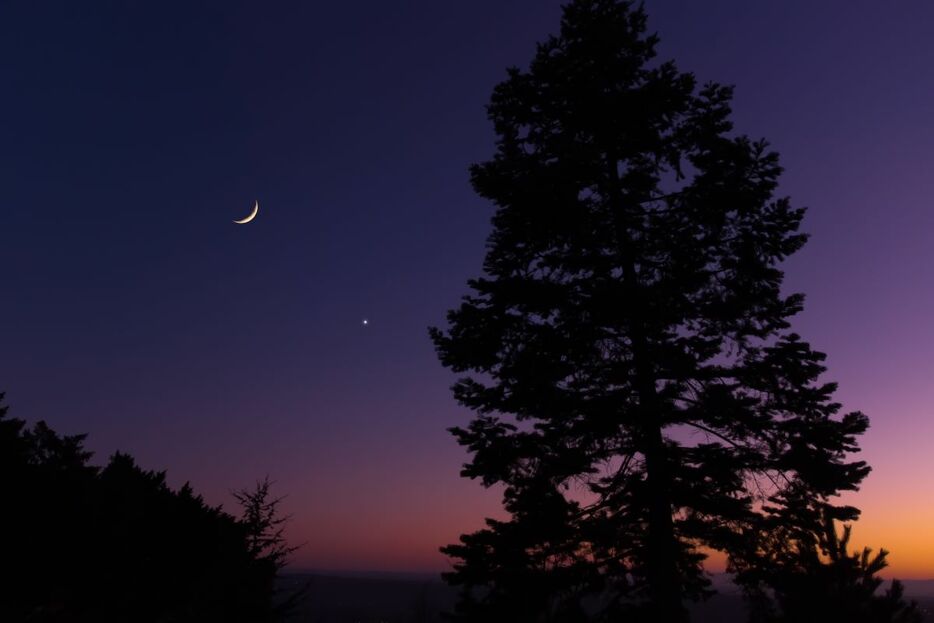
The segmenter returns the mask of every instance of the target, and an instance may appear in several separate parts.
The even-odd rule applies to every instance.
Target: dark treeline
[[[207,504],[186,485],[176,491],[166,485],[164,473],[142,470],[129,455],[116,453],[103,468],[90,464],[91,454],[83,448],[84,436],[61,436],[41,422],[30,428],[21,420],[8,417],[6,406],[0,406],[0,621],[58,623],[157,622],[265,622],[279,620],[291,601],[276,595],[274,581],[290,549],[284,545],[276,500],[270,497],[268,481],[237,494],[244,511],[242,519]]]
[[[465,622],[632,621],[679,623],[689,620],[688,603],[706,599],[712,591],[703,564],[707,550],[723,551],[757,621],[912,621],[918,612],[900,601],[900,586],[876,596],[884,556],[847,552],[836,526],[858,519],[859,509],[839,503],[839,493],[856,490],[871,468],[854,457],[869,419],[860,412],[843,413],[834,398],[835,384],[822,380],[824,357],[791,329],[790,318],[803,308],[804,295],[784,292],[781,262],[804,246],[803,210],[776,193],[782,166],[766,142],[734,131],[731,120],[732,87],[699,81],[656,56],[657,37],[649,32],[642,5],[618,0],[574,0],[565,6],[559,32],[539,45],[528,69],[511,68],[487,107],[498,139],[493,157],[470,168],[474,190],[497,207],[481,276],[469,282],[470,292],[448,316],[448,327],[430,331],[442,363],[462,376],[453,387],[457,400],[477,413],[469,425],[451,431],[472,456],[461,474],[502,490],[508,520],[487,520],[487,527],[443,548],[456,567],[446,578],[464,591],[452,619]]]

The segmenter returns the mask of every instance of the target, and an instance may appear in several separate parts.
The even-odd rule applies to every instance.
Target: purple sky
[[[498,509],[497,496],[457,477],[464,455],[444,429],[469,417],[449,396],[450,375],[437,363],[426,332],[465,291],[465,280],[479,271],[492,210],[469,189],[466,167],[492,154],[492,135],[483,107],[507,65],[526,65],[537,41],[557,28],[560,3],[540,0],[385,3],[85,3],[14,0],[0,4],[0,186],[3,190],[0,233],[0,384],[15,415],[68,433],[87,432],[100,461],[119,448],[148,468],[167,469],[173,485],[188,480],[212,502],[230,504],[228,492],[268,473],[288,495],[299,566],[329,569],[433,570],[445,566],[437,548]],[[855,540],[892,549],[892,570],[906,576],[934,575],[934,420],[934,282],[934,213],[928,205],[932,194],[934,6],[926,3],[648,0],[651,27],[661,35],[660,55],[705,79],[736,84],[736,129],[771,140],[786,168],[782,191],[810,210],[804,226],[813,239],[787,266],[789,287],[809,295],[795,328],[828,356],[845,407],[865,410],[874,422],[863,443],[875,471],[855,501],[866,511]],[[247,214],[255,198],[261,206],[257,221],[243,227],[229,222]]]

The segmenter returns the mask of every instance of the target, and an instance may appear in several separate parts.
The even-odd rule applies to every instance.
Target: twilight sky
[[[129,452],[146,468],[167,470],[174,486],[187,480],[211,502],[230,505],[229,492],[269,473],[288,500],[299,566],[335,570],[439,570],[446,562],[436,549],[498,512],[498,496],[457,476],[465,456],[444,428],[470,418],[449,396],[453,377],[437,363],[425,327],[441,323],[480,267],[492,209],[468,187],[467,165],[492,154],[492,135],[483,106],[508,65],[526,65],[537,41],[558,27],[559,1],[501,0],[327,3],[58,1],[11,0],[0,4],[0,345],[0,384],[15,417],[46,421],[63,433],[88,432],[99,463],[117,449]],[[853,532],[856,543],[892,549],[890,573],[902,577],[934,577],[934,240],[934,79],[933,4],[830,1],[647,0],[651,28],[661,34],[660,54],[700,77],[736,85],[736,129],[771,140],[786,168],[781,192],[810,208],[805,224],[811,243],[786,265],[789,289],[807,293],[806,309],[794,327],[823,352],[845,408],[865,410],[873,422],[862,453],[875,469],[854,501],[865,513]],[[255,198],[262,205],[257,220],[246,227],[230,224],[248,213]]]

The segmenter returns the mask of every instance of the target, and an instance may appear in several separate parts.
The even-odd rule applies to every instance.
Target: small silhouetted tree
[[[870,548],[849,552],[849,544],[852,526],[845,524],[841,533],[837,532],[836,523],[830,514],[824,514],[822,527],[816,532],[798,530],[791,526],[773,526],[768,539],[761,539],[759,544],[766,546],[756,565],[745,569],[741,581],[753,603],[751,621],[758,623],[919,623],[923,617],[915,602],[906,602],[903,597],[904,587],[897,579],[889,587],[879,594],[883,581],[877,574],[887,567],[887,551],[883,549],[874,554]]]
[[[255,562],[262,570],[262,576],[268,579],[268,590],[272,593],[277,593],[276,581],[287,564],[292,553],[301,547],[289,545],[285,535],[285,525],[291,517],[281,514],[280,506],[285,497],[273,497],[271,490],[272,483],[267,476],[251,489],[242,489],[233,493],[241,509],[240,523],[247,529],[247,540],[250,553]],[[309,587],[305,585],[280,597],[273,609],[274,619],[284,619],[293,613],[307,593]]]
[[[701,546],[728,552],[736,569],[749,562],[763,522],[789,513],[811,525],[826,507],[843,521],[857,517],[857,509],[832,505],[835,494],[856,488],[870,468],[848,458],[868,421],[860,412],[840,415],[833,384],[821,382],[823,356],[790,330],[788,318],[802,309],[802,294],[783,295],[781,262],[806,242],[799,228],[804,210],[775,194],[781,167],[766,143],[732,132],[729,88],[713,83],[698,87],[693,76],[655,58],[656,36],[647,34],[643,8],[619,0],[574,0],[565,6],[559,34],[541,44],[528,70],[513,68],[494,91],[488,110],[498,138],[493,158],[470,169],[474,190],[497,206],[482,276],[469,282],[471,292],[448,316],[449,328],[430,330],[442,363],[463,376],[453,388],[458,401],[478,413],[469,425],[452,431],[473,456],[461,474],[503,489],[503,504],[509,516],[442,549],[455,560],[447,579],[465,590],[453,618],[466,621],[646,620],[672,622],[687,619],[683,601],[708,595]]]

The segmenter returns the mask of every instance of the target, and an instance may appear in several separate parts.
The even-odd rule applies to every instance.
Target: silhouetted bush
[[[280,613],[274,605],[274,580],[283,557],[270,557],[267,547],[257,547],[254,525],[207,504],[187,484],[177,491],[167,486],[164,472],[143,471],[128,454],[115,454],[103,469],[89,464],[91,454],[83,448],[84,436],[60,436],[41,421],[30,429],[20,420],[7,418],[5,407],[0,408],[0,586],[0,621],[61,622],[259,622],[276,620]],[[281,532],[274,536],[281,547]]]
[[[754,623],[920,623],[922,616],[915,602],[906,602],[903,598],[903,585],[895,579],[889,588],[879,594],[883,581],[877,574],[887,566],[887,551],[882,549],[874,555],[869,547],[857,552],[848,552],[852,526],[844,525],[842,533],[838,535],[832,513],[823,513],[821,524],[810,531],[776,528],[770,538],[761,542],[768,543],[756,566],[745,569],[736,579],[744,588],[751,610],[750,620]]]

